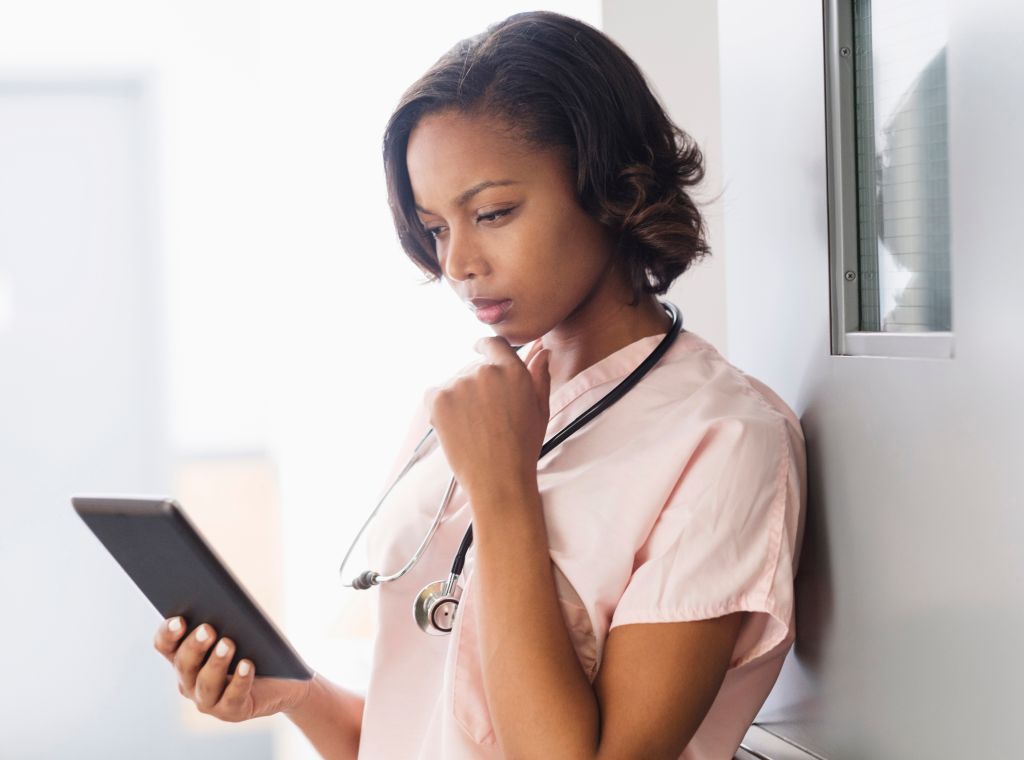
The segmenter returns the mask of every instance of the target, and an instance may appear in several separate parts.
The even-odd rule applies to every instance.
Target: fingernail
[[[210,637],[208,630],[205,625],[199,627],[196,632],[196,640],[200,642],[206,642]]]
[[[228,644],[223,640],[219,641],[215,649],[216,655],[222,657],[226,655],[228,651]]]
[[[248,675],[250,671],[250,664],[246,661],[241,661],[237,667],[238,674],[243,677]]]
[[[174,633],[178,633],[182,628],[182,621],[180,617],[175,617],[168,621],[167,626],[170,631]]]

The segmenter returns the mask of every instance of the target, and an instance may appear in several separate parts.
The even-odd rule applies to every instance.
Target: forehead
[[[512,180],[521,183],[550,179],[549,174],[557,168],[557,157],[550,151],[537,149],[516,136],[506,125],[489,117],[450,112],[443,112],[424,116],[410,134],[406,158],[414,199],[418,205],[433,210],[450,205],[458,195],[468,188],[484,181]]]

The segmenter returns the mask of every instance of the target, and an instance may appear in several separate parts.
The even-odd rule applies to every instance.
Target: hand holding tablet
[[[232,676],[227,673],[228,665],[235,653],[235,643],[225,636],[217,640],[217,632],[206,623],[196,626],[192,633],[186,636],[186,622],[180,616],[163,621],[154,638],[154,646],[174,667],[178,677],[178,689],[181,695],[193,701],[201,712],[229,722],[237,722],[301,708],[308,701],[313,679],[299,680],[260,677],[257,681],[252,663],[246,659],[240,660]]]
[[[185,646],[197,645],[209,662],[216,666],[219,657],[216,637],[227,638],[230,652],[224,673],[247,677],[236,669],[243,657],[253,663],[260,675],[286,679],[309,680],[314,674],[202,537],[173,499],[123,496],[76,496],[71,499],[75,510],[161,614],[168,619],[183,618],[180,633],[167,628],[167,634],[177,633]],[[170,658],[177,665],[184,653]]]

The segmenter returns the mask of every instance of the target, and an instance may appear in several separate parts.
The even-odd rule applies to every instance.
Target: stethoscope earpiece
[[[416,623],[425,633],[432,635],[447,635],[452,629],[462,590],[457,586],[458,576],[451,574],[447,581],[437,581],[424,587],[414,602],[413,612]]]

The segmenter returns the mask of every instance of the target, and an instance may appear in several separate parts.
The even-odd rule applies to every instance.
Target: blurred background
[[[527,6],[516,1],[348,4],[325,0],[0,0],[0,674],[0,760],[123,758],[313,758],[305,739],[280,716],[234,725],[203,716],[178,695],[172,670],[150,647],[160,617],[76,516],[68,499],[79,492],[174,495],[311,666],[350,689],[365,691],[374,633],[374,595],[345,591],[336,573],[342,554],[378,497],[422,393],[474,359],[473,341],[489,333],[443,284],[428,285],[398,246],[388,211],[380,155],[382,128],[405,88],[454,43]],[[666,294],[684,313],[685,325],[779,394],[800,417],[807,440],[810,481],[805,542],[797,584],[797,642],[745,742],[753,757],[875,759],[1013,757],[1023,658],[1015,638],[1024,622],[1020,445],[1024,364],[1017,327],[1023,319],[1020,197],[1024,9],[1006,0],[825,0],[821,2],[561,0],[544,5],[602,28],[638,62],[671,115],[704,149],[708,173],[700,191],[713,252]]]

